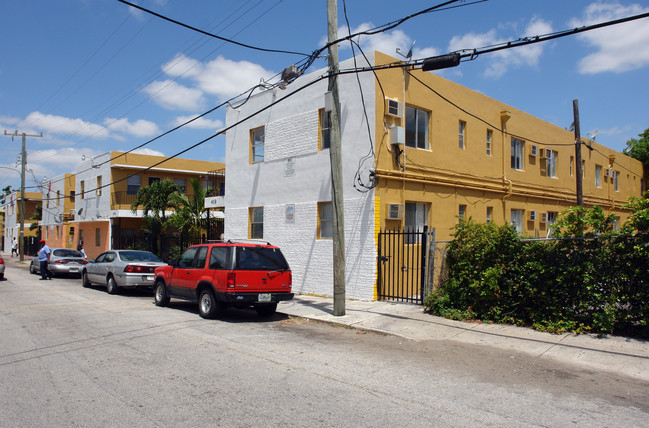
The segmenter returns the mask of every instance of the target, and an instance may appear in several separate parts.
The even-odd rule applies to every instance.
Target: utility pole
[[[22,137],[21,164],[21,184],[20,195],[21,195],[20,212],[19,247],[19,259],[22,263],[24,260],[24,233],[25,199],[25,183],[26,161],[26,137],[38,137],[42,138],[43,136],[42,131],[39,135],[34,135],[23,133],[21,133]],[[13,138],[19,135],[17,130],[12,134],[8,134],[5,129],[4,134]]]
[[[579,111],[577,98],[573,102],[574,128],[575,142],[576,180],[577,206],[583,206],[583,189],[582,184],[583,174],[581,156],[581,148],[580,125]]]
[[[343,189],[341,136],[340,123],[340,107],[338,87],[338,53],[337,44],[333,43],[328,49],[329,79],[328,89],[332,95],[332,101],[330,139],[330,158],[332,182],[333,228],[333,257],[334,305],[333,316],[345,316],[345,250]],[[329,43],[338,39],[337,30],[337,0],[327,0],[328,30],[328,39]]]

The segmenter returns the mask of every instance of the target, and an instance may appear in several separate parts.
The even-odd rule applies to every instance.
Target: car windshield
[[[70,249],[56,249],[52,251],[53,256],[60,257],[83,257],[81,253],[76,250]]]
[[[237,247],[236,256],[236,269],[247,270],[288,270],[289,268],[288,264],[280,250],[278,248],[260,247]]]
[[[148,252],[136,251],[122,251],[118,254],[122,260],[128,262],[163,262],[159,258],[152,253]]]

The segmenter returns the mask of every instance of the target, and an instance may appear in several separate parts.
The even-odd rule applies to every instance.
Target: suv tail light
[[[226,286],[228,288],[235,288],[236,284],[236,273],[232,272],[227,273]]]
[[[4,265],[4,261],[0,256],[0,265]]]

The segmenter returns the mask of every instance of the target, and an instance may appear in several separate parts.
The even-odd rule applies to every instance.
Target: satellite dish
[[[416,41],[413,41],[406,55],[404,55],[400,52],[400,48],[397,48],[396,51],[398,54],[409,60],[412,58],[413,52],[413,48]]]
[[[81,215],[83,211],[83,208],[80,208],[77,212],[78,215]]]
[[[588,133],[589,138],[593,140],[595,140],[595,138],[598,134],[599,130],[597,129],[595,129],[592,134],[593,135],[589,134]]]
[[[57,214],[55,217],[55,221],[58,223],[62,223],[63,219],[62,214]]]

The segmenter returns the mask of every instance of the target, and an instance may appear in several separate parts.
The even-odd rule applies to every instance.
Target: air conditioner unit
[[[403,103],[396,100],[390,99],[386,99],[386,103],[385,114],[389,116],[401,118],[403,117],[403,110],[404,106]]]
[[[537,217],[537,211],[535,210],[530,210],[529,213],[529,221],[536,221]]]
[[[396,126],[392,126],[390,135],[391,135],[391,144],[404,145],[405,143],[405,128],[403,127]]]
[[[387,219],[390,220],[400,220],[403,218],[404,212],[404,205],[402,204],[388,204],[388,215]]]
[[[543,223],[547,223],[548,215],[547,213],[542,213],[541,216],[541,222]]]
[[[611,170],[607,168],[605,172],[605,176],[607,177],[611,177]]]
[[[530,155],[536,157],[538,154],[538,146],[536,145],[531,145],[531,148]]]
[[[102,194],[102,189],[97,189],[96,192],[96,196],[101,196]]]
[[[75,210],[74,209],[70,209],[69,211],[69,215],[73,216],[75,214]]]

